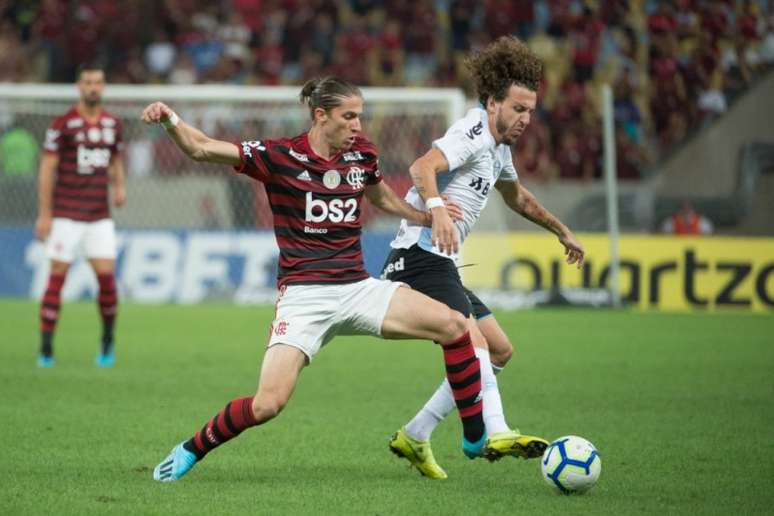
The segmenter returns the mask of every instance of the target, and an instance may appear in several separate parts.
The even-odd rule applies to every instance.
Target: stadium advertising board
[[[638,236],[621,236],[619,248],[621,263],[620,285],[622,298],[631,305],[642,309],[685,310],[728,309],[763,311],[774,311],[774,239],[751,238]],[[554,236],[528,233],[493,234],[474,233],[465,242],[463,263],[476,265],[463,268],[465,284],[470,288],[534,290],[556,288],[605,288],[609,282],[609,240],[605,234],[579,234],[587,252],[586,264],[579,270],[564,264],[562,248]]]
[[[211,300],[244,303],[273,303],[276,297],[275,280],[278,253],[273,234],[269,232],[132,230],[119,232],[118,282],[122,297],[127,301],[157,303],[196,303]],[[622,298],[631,305],[638,308],[676,311],[724,309],[774,311],[774,239],[754,238],[623,236],[620,243]],[[530,233],[474,233],[466,240],[462,264],[476,264],[462,269],[465,284],[473,289],[488,289],[530,291],[555,287],[599,289],[609,284],[609,241],[605,235],[591,234],[580,235],[587,250],[586,265],[580,270],[564,264],[561,247],[553,236]],[[49,265],[42,245],[33,239],[32,227],[0,227],[0,296],[39,298],[45,286]],[[65,299],[87,298],[95,294],[96,282],[90,268],[82,259],[72,265],[63,292]],[[367,233],[363,235],[366,266],[371,276],[379,276],[393,233]]]
[[[278,250],[273,233],[265,231],[228,232],[224,231],[138,231],[118,231],[118,246],[117,275],[119,291],[123,299],[135,302],[158,303],[196,303],[213,300],[243,303],[274,303],[276,299],[276,277]],[[0,296],[41,298],[47,280],[49,265],[43,245],[32,238],[32,227],[0,228]],[[64,298],[69,300],[91,297],[96,291],[96,281],[89,265],[80,258],[71,266],[63,291]],[[371,275],[378,275],[386,255],[391,234],[363,234],[366,266]]]

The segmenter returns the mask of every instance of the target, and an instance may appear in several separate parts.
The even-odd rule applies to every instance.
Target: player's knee
[[[463,314],[455,310],[449,309],[447,313],[447,319],[445,327],[447,328],[447,334],[442,341],[448,341],[455,340],[461,337],[464,333],[468,331],[467,320]]]
[[[287,403],[287,399],[274,393],[266,394],[260,393],[254,397],[252,405],[252,410],[255,418],[258,423],[261,423],[277,417]]]
[[[50,269],[50,274],[63,275],[67,273],[69,269],[69,263],[61,262],[52,262]]]
[[[510,360],[513,354],[514,349],[511,343],[509,341],[506,346],[501,346],[494,350],[490,348],[490,355],[492,364],[498,367],[504,367]]]

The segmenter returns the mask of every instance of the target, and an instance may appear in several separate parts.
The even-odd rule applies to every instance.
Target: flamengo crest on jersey
[[[246,141],[238,144],[242,163],[236,170],[264,183],[273,216],[274,230],[280,252],[278,276],[278,285],[309,283],[341,283],[359,281],[368,277],[363,262],[360,240],[361,228],[360,214],[365,188],[382,180],[378,167],[376,147],[364,137],[357,137],[350,151],[333,156],[329,161],[317,156],[309,146],[307,132],[293,138]]]
[[[480,108],[472,108],[465,117],[452,124],[443,137],[434,141],[433,146],[441,151],[449,164],[449,171],[437,175],[438,190],[461,205],[463,212],[463,219],[454,223],[459,231],[460,244],[467,237],[486,205],[488,197],[497,181],[517,181],[518,177],[514,167],[509,146],[503,144],[497,145],[489,130],[487,112]],[[415,244],[428,251],[448,258],[431,243],[431,228],[414,224],[403,219],[395,239],[391,243],[391,248],[408,248]],[[404,197],[406,201],[419,210],[426,210],[424,202],[413,186]],[[456,261],[457,255],[450,257]]]
[[[53,207],[52,216],[88,222],[109,218],[110,214],[108,200],[108,169],[114,155],[122,150],[122,126],[120,120],[103,109],[95,123],[90,123],[80,115],[76,108],[72,108],[65,114],[53,120],[47,131],[43,147],[45,152],[57,154],[59,159],[52,201]]]

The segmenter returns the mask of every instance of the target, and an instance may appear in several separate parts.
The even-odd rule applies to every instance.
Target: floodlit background
[[[771,1],[461,0],[125,0],[0,0],[0,393],[0,417],[12,426],[0,472],[0,513],[39,513],[55,508],[66,513],[183,513],[477,514],[766,513],[773,503],[774,451],[771,444],[774,356],[774,20]],[[339,338],[303,376],[296,398],[281,418],[219,450],[187,479],[168,491],[150,483],[150,468],[178,441],[199,428],[227,399],[252,393],[274,304],[277,254],[264,188],[221,167],[187,161],[161,130],[140,124],[141,108],[155,100],[167,101],[187,122],[222,140],[256,140],[300,133],[310,127],[308,112],[296,99],[305,79],[333,73],[363,86],[366,101],[365,130],[380,150],[380,169],[400,195],[411,185],[407,167],[476,102],[463,57],[506,33],[524,39],[546,64],[536,117],[512,150],[519,177],[544,205],[577,233],[588,251],[582,270],[565,266],[557,239],[514,213],[493,193],[482,218],[464,246],[462,279],[491,306],[518,351],[499,379],[510,424],[551,438],[576,432],[600,448],[603,464],[600,485],[583,498],[557,498],[542,484],[536,464],[467,462],[457,450],[458,422],[445,423],[434,441],[437,456],[453,477],[444,485],[425,482],[387,454],[386,439],[421,406],[443,375],[437,350],[428,345]],[[108,81],[103,105],[124,120],[128,202],[114,213],[119,234],[117,368],[98,372],[91,366],[99,329],[92,300],[97,286],[90,268],[80,260],[69,272],[56,344],[57,367],[37,372],[38,301],[47,281],[48,263],[32,232],[37,210],[37,173],[42,140],[49,122],[77,101],[75,71],[80,62],[102,62]],[[365,207],[365,266],[377,277],[399,222]],[[606,184],[603,88],[612,90],[611,116],[618,231],[610,227]],[[696,221],[697,234],[675,234],[681,216]]]
[[[48,123],[77,99],[73,83],[76,65],[90,59],[106,64],[108,82],[105,105],[125,120],[129,203],[115,214],[122,237],[118,273],[124,300],[187,303],[220,298],[242,302],[271,300],[275,255],[268,232],[271,218],[261,186],[231,175],[225,168],[189,162],[158,129],[145,128],[138,120],[140,109],[152,100],[164,100],[211,136],[231,140],[267,138],[301,132],[310,124],[305,109],[294,102],[304,78],[334,73],[368,88],[395,88],[378,93],[367,90],[366,132],[379,145],[384,176],[401,194],[411,185],[406,169],[450,123],[476,102],[463,61],[466,52],[481,48],[498,36],[512,33],[527,41],[546,63],[537,116],[513,150],[521,180],[553,212],[577,232],[608,232],[606,195],[603,178],[602,85],[612,87],[620,231],[625,235],[617,245],[622,265],[618,284],[625,302],[645,308],[710,308],[729,305],[769,311],[774,304],[771,242],[763,238],[706,243],[708,239],[650,240],[652,235],[669,233],[673,215],[690,204],[704,233],[737,237],[770,237],[774,218],[774,139],[768,125],[774,113],[774,22],[767,1],[724,2],[432,1],[137,1],[54,1],[12,2],[2,5],[0,87],[0,228],[4,245],[0,253],[0,295],[38,297],[47,266],[29,230],[36,214],[35,178],[41,140]],[[511,212],[495,194],[465,250],[477,265],[464,270],[466,282],[495,305],[530,306],[538,302],[524,293],[559,288],[610,289],[609,249],[593,245],[586,271],[553,273],[561,249],[545,234],[537,251],[510,238],[514,231],[543,231]],[[397,222],[366,209],[367,267],[377,275]],[[87,296],[94,286],[87,270],[76,267],[65,292],[69,299]],[[476,256],[482,233],[502,235],[496,254]],[[730,297],[720,294],[735,274],[726,262],[746,265]],[[265,272],[245,284],[244,261]],[[695,269],[697,294],[685,291]],[[250,261],[240,248],[263,249]],[[652,268],[667,267],[657,285]],[[244,239],[265,238],[265,245],[252,246]],[[607,302],[592,293],[582,299]],[[698,263],[708,267],[692,267],[690,251]],[[449,88],[444,93],[419,88]]]

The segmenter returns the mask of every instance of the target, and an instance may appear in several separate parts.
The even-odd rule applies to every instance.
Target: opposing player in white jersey
[[[432,229],[403,220],[385,264],[383,276],[394,281],[400,281],[464,314],[468,318],[476,353],[481,365],[485,426],[490,444],[485,455],[491,461],[507,455],[528,458],[540,457],[548,444],[544,439],[520,434],[506,423],[488,346],[499,346],[490,352],[500,360],[495,369],[501,369],[510,357],[512,347],[508,339],[492,338],[489,344],[477,327],[473,314],[480,318],[479,306],[474,312],[471,302],[479,302],[462,284],[457,268],[459,246],[472,229],[485,206],[491,189],[496,188],[511,209],[555,234],[564,247],[568,264],[582,264],[585,250],[569,229],[550,213],[520,184],[512,159],[510,147],[525,130],[536,107],[538,86],[542,73],[542,63],[522,42],[512,37],[501,37],[479,53],[471,56],[467,63],[474,78],[481,107],[474,108],[450,127],[444,136],[434,142],[432,148],[412,164],[410,171],[414,185],[405,198],[413,207],[433,211]],[[440,479],[448,477],[434,459],[429,440],[432,431],[454,407],[453,389],[458,389],[454,376],[450,374],[416,416],[390,439],[390,449],[399,456],[407,459],[425,476]],[[454,223],[445,212],[441,193],[462,206],[463,218]],[[494,335],[499,326],[488,321],[487,332]]]

